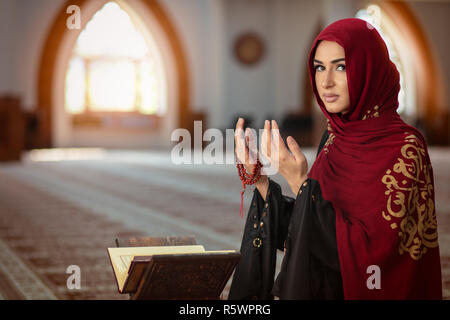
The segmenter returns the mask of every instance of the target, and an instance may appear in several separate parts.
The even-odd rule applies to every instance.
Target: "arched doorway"
[[[76,138],[72,129],[73,120],[70,114],[64,107],[64,88],[66,73],[76,40],[88,22],[109,0],[79,0],[77,1],[68,1],[60,10],[48,33],[43,49],[39,72],[38,87],[38,109],[40,120],[40,132],[39,147],[62,146],[73,145]],[[167,113],[158,117],[161,123],[159,135],[154,135],[154,140],[170,144],[170,139],[161,139],[170,136],[170,132],[177,127],[189,127],[189,80],[185,56],[181,43],[174,27],[164,10],[155,0],[132,0],[130,1],[113,1],[142,23],[142,30],[150,30],[161,53],[163,66],[167,76]],[[69,16],[66,10],[71,4],[79,7],[82,14],[82,21],[80,30],[71,30],[66,27],[66,21]],[[111,141],[118,140],[114,136],[106,134],[105,139]],[[125,138],[122,143],[128,144]],[[119,137],[123,139],[123,134]]]
[[[396,64],[401,76],[401,83],[402,89],[399,95],[399,112],[404,119],[411,124],[416,126],[423,131],[429,144],[448,144],[448,116],[445,107],[445,91],[443,87],[444,81],[437,61],[432,51],[430,44],[420,23],[406,3],[399,1],[393,2],[375,2],[362,7],[356,16],[360,18],[368,18],[368,21],[375,25],[385,39],[391,54],[391,60]]]

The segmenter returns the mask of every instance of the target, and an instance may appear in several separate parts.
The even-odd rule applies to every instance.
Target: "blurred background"
[[[304,149],[311,166],[326,122],[315,101],[309,82],[307,59],[312,41],[323,28],[337,19],[355,17],[367,20],[380,32],[401,75],[401,88],[398,112],[406,122],[418,128],[427,139],[435,177],[436,200],[443,271],[444,296],[450,299],[450,96],[450,41],[447,33],[450,28],[450,0],[381,1],[339,0],[0,0],[0,299],[127,299],[118,294],[106,250],[117,237],[140,236],[194,235],[208,249],[239,249],[244,222],[239,219],[240,185],[234,165],[174,165],[169,152],[176,142],[170,138],[176,128],[186,128],[194,137],[194,120],[202,121],[202,130],[234,128],[236,119],[242,115],[249,127],[262,128],[265,119],[277,119],[283,135],[292,135]],[[66,268],[75,264],[81,269],[81,289],[68,289]],[[244,209],[248,209],[253,187],[246,192]],[[278,179],[287,195],[293,196],[283,181]]]

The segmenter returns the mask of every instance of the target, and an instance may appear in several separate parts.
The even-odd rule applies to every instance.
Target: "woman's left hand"
[[[280,174],[285,178],[294,194],[296,196],[303,182],[307,179],[308,165],[307,160],[300,147],[295,140],[295,139],[290,136],[286,139],[287,143],[287,148],[280,134],[278,125],[275,120],[272,120],[271,125],[267,120],[264,128],[266,131],[266,137],[268,137],[268,150],[267,155],[271,162],[278,161],[278,166]],[[276,143],[271,143],[271,139],[278,143],[278,159],[275,158],[277,153],[274,152],[274,145],[276,148]]]

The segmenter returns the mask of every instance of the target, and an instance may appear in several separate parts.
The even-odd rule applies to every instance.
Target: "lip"
[[[323,94],[324,100],[329,103],[335,102],[339,97],[339,95],[331,94]]]

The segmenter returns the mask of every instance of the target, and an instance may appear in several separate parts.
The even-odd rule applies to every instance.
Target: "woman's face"
[[[345,57],[345,51],[338,43],[331,41],[321,40],[316,50],[314,59],[315,81],[318,92],[328,112],[333,113],[347,113],[350,106],[350,102],[348,90]]]

